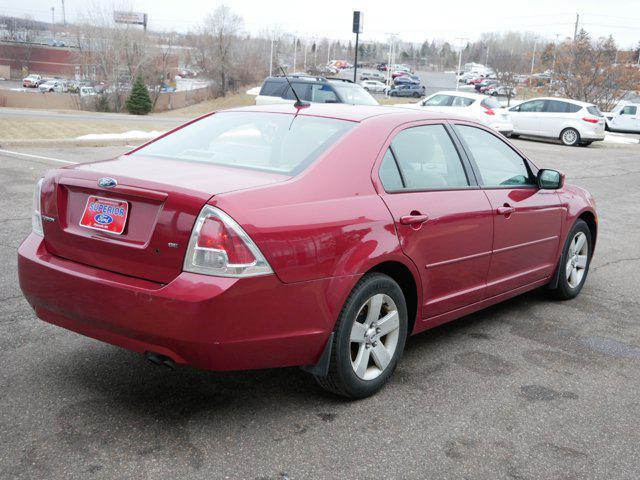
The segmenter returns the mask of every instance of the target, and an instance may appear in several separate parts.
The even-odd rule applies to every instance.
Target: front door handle
[[[504,204],[506,205],[497,208],[497,212],[499,215],[503,215],[508,216],[516,211],[516,209],[507,204]]]
[[[411,212],[413,214],[400,217],[400,223],[404,225],[420,225],[427,221],[430,218],[426,215],[420,214],[416,212]]]

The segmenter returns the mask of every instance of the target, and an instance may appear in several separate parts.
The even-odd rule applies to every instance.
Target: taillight
[[[258,248],[239,224],[223,211],[211,206],[206,205],[200,213],[195,223],[190,239],[183,267],[184,271],[209,275],[233,277],[243,277],[268,274],[273,272],[268,263]]]
[[[485,109],[484,113],[488,115],[495,115],[495,114],[494,110],[488,107],[484,106],[482,107]]]
[[[589,123],[595,123],[593,124],[600,122],[598,121],[600,120],[587,117],[583,117],[582,120]]]
[[[40,178],[36,184],[33,199],[32,224],[32,232],[41,236],[44,236],[43,230],[41,210],[41,193],[43,178]]]

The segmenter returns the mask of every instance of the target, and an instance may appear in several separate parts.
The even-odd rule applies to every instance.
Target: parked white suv
[[[256,105],[264,105],[288,103],[295,103],[295,97],[291,89],[291,85],[301,100],[316,103],[342,103],[356,105],[378,105],[377,101],[364,89],[359,85],[347,80],[303,75],[299,76],[289,75],[288,80],[284,77],[279,76],[267,77],[256,99]]]
[[[610,131],[625,132],[640,133],[640,104],[627,103],[622,105],[610,112],[604,113],[606,121],[606,126]]]
[[[558,139],[564,144],[570,146],[581,145],[585,146],[589,145],[594,141],[604,141],[605,120],[603,115],[595,105],[570,99],[551,97],[542,97],[525,101],[509,109],[513,124],[513,136],[520,135]]]
[[[478,122],[487,126],[505,135],[510,135],[513,129],[513,126],[509,112],[501,106],[500,102],[494,98],[485,95],[456,91],[442,91],[433,94],[418,103],[412,104],[398,104],[394,106],[406,108],[414,108],[453,114],[462,116]]]
[[[379,93],[384,92],[387,87],[386,84],[379,81],[373,80],[365,80],[359,83],[366,91]]]

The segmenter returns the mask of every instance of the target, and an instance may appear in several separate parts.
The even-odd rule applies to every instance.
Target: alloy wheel
[[[574,289],[579,286],[585,274],[588,260],[588,243],[586,235],[584,232],[577,232],[571,242],[567,253],[566,272],[566,278],[570,288]]]
[[[570,145],[574,144],[577,140],[577,135],[575,131],[570,129],[564,132],[562,136],[565,144]]]
[[[391,362],[397,348],[400,330],[399,314],[395,303],[389,295],[379,293],[372,296],[362,305],[357,314],[351,329],[350,339],[351,365],[356,375],[363,380],[372,380],[381,375]]]

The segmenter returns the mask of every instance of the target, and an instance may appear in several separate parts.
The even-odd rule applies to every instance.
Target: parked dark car
[[[425,95],[425,87],[414,83],[409,83],[405,84],[396,86],[388,91],[390,96],[405,97],[413,97],[417,98],[421,97]]]
[[[475,90],[479,92],[483,92],[483,87],[485,90],[489,87],[493,85],[497,85],[499,83],[498,80],[494,79],[486,79],[481,82],[474,85]]]
[[[402,76],[396,77],[394,80],[394,85],[396,86],[400,85],[411,84],[420,85],[421,81],[419,76],[413,75],[404,75]]]

